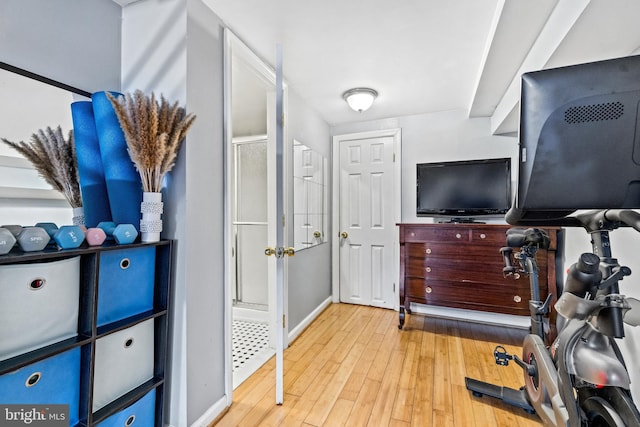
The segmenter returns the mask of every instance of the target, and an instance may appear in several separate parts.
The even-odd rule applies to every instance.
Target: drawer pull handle
[[[523,300],[522,299],[519,295],[517,295],[513,297],[514,302],[519,303]]]
[[[45,285],[47,281],[43,278],[37,278],[33,280],[32,280],[29,285],[29,289],[34,291],[42,289]]]
[[[39,381],[43,375],[39,372],[35,372],[28,377],[25,383],[26,388],[27,387],[32,387],[36,385]]]
[[[130,427],[135,421],[135,415],[130,415],[125,422],[125,427]]]
[[[425,251],[426,254],[431,254],[432,252],[433,251],[429,248],[428,247]]]
[[[121,269],[125,270],[125,269],[129,268],[129,267],[131,263],[129,259],[127,258],[125,258],[120,261],[120,265]]]
[[[411,237],[415,237],[415,233],[413,232],[411,232],[409,233]]]
[[[480,233],[480,238],[483,239],[487,238],[486,237],[486,234],[482,233],[481,235]]]
[[[461,237],[461,234],[459,233],[458,233],[454,236],[458,239],[462,238]]]
[[[425,288],[425,292],[428,294],[432,293],[432,288],[429,286]]]
[[[431,273],[431,267],[427,267],[426,266],[425,271],[429,273],[430,271]]]
[[[125,341],[124,348],[130,348],[133,344],[134,340],[133,338],[129,338]]]

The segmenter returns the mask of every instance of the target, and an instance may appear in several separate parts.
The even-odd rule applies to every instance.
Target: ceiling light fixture
[[[347,103],[354,111],[361,112],[365,111],[370,108],[378,94],[375,90],[368,88],[355,88],[347,91],[343,94],[343,98]]]

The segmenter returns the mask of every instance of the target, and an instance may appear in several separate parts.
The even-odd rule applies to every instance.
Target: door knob
[[[276,255],[276,258],[281,258],[286,255],[289,256],[294,256],[295,254],[295,249],[292,247],[285,248],[281,247],[273,248],[275,247],[267,247],[264,252],[266,256]]]
[[[348,234],[346,231],[342,231],[344,232],[341,232],[340,236],[344,239],[348,238],[349,235]]]
[[[316,238],[320,238],[321,236],[321,232],[319,231],[314,231],[313,235],[315,239]]]

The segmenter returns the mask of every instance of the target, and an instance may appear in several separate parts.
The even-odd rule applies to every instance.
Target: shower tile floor
[[[274,350],[269,347],[269,324],[239,320],[233,320],[232,343],[233,349],[232,353],[233,363],[233,384],[234,388],[240,384],[254,372],[274,354]]]

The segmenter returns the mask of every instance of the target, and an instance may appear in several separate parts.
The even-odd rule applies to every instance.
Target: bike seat
[[[546,232],[537,228],[529,228],[525,229],[521,228],[512,228],[506,231],[506,242],[508,247],[515,248],[519,248],[525,246],[534,246],[541,249],[548,249],[550,244],[550,239]]]

